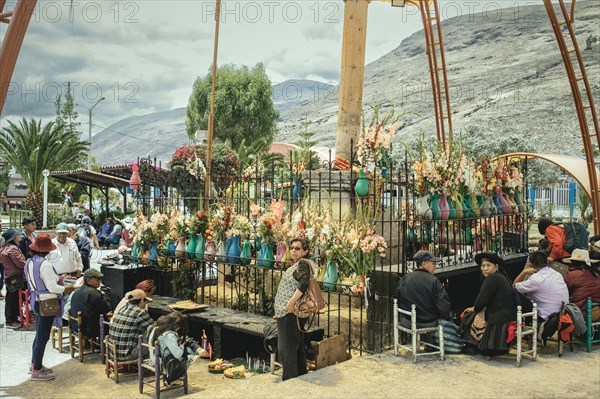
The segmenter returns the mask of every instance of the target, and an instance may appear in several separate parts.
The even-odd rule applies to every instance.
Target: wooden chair
[[[534,302],[532,311],[527,313],[523,313],[521,305],[517,307],[517,331],[516,335],[517,343],[517,367],[520,367],[523,355],[531,355],[532,362],[537,360],[537,341],[538,335],[537,312],[537,304]],[[522,342],[524,337],[531,336],[531,339],[528,350],[523,350]],[[529,317],[533,318],[532,319],[531,325],[527,325],[524,319]]]
[[[103,356],[103,360],[105,365],[105,371],[107,378],[111,378],[110,377],[111,372],[114,372],[115,378],[115,383],[119,384],[119,368],[123,366],[133,366],[138,364],[138,359],[135,359],[127,361],[119,361],[117,357],[117,347],[115,342],[107,335],[105,335],[103,341],[102,348],[105,352]]]
[[[69,347],[69,338],[68,333],[64,334],[64,327],[58,327],[53,325],[51,329],[51,336],[52,348],[57,349],[60,353],[64,349]]]
[[[593,307],[600,305],[600,303],[594,302],[589,297],[586,302],[586,315],[585,319],[586,321],[586,348],[587,352],[591,352],[593,342],[594,343],[600,343],[600,337],[594,338],[595,335],[600,335],[600,320],[592,321],[592,311]]]
[[[163,374],[161,363],[161,355],[159,346],[157,341],[152,345],[148,343],[144,343],[142,335],[140,336],[138,346],[138,352],[140,355],[138,359],[138,366],[139,392],[143,394],[143,388],[144,384],[155,387],[155,398],[160,399],[161,385],[161,377]],[[161,391],[166,391],[179,388],[183,388],[184,394],[188,395],[187,363],[186,365],[186,372],[178,381],[174,381],[170,386],[166,386],[166,381],[163,382],[165,386]],[[146,348],[154,353],[155,359],[153,363],[148,359],[144,361],[141,355],[145,347]],[[154,375],[145,379],[143,375],[145,370],[149,370]]]
[[[394,327],[394,354],[398,355],[398,348],[402,348],[412,353],[414,364],[419,356],[436,355],[440,355],[441,360],[444,360],[445,353],[444,350],[443,327],[440,323],[436,326],[430,327],[417,328],[417,322],[416,307],[413,303],[411,306],[411,311],[406,311],[398,308],[397,299],[394,299],[393,313]],[[440,342],[439,347],[430,343],[420,341],[420,335],[422,334],[434,332],[435,331],[439,331]],[[409,334],[411,337],[411,345],[404,345],[400,343],[400,331]],[[399,322],[399,315],[409,316],[411,321],[411,327],[409,328],[402,326]],[[434,349],[434,351],[419,353],[420,345],[422,344]]]
[[[69,345],[71,358],[75,358],[74,357],[76,351],[78,353],[80,362],[83,362],[84,354],[86,354],[85,348],[86,342],[90,347],[90,352],[87,352],[87,354],[94,353],[95,351],[95,347],[99,345],[96,337],[84,337],[82,329],[83,324],[82,317],[82,313],[80,310],[75,318],[69,314],[68,317]],[[73,331],[72,321],[77,324],[77,332]]]
[[[101,359],[101,363],[104,364],[105,363],[106,351],[105,339],[108,335],[110,327],[110,322],[105,320],[105,317],[102,313],[99,317],[99,325],[100,329],[99,338],[100,349]]]

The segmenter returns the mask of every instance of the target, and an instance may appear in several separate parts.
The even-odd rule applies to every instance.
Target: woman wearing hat
[[[40,233],[30,246],[33,256],[27,262],[25,266],[25,272],[30,293],[30,303],[33,310],[36,315],[36,333],[32,348],[31,371],[31,380],[42,381],[54,379],[52,369],[44,367],[42,363],[47,342],[48,342],[52,325],[54,320],[53,316],[44,317],[40,316],[38,299],[41,300],[50,299],[58,297],[62,300],[62,294],[74,291],[75,287],[74,285],[63,286],[60,278],[54,270],[53,266],[46,258],[48,253],[56,249],[55,245],[48,234]]]
[[[503,259],[495,253],[480,253],[475,256],[475,261],[480,267],[484,280],[477,297],[474,306],[465,310],[465,314],[469,312],[477,314],[483,311],[486,326],[479,324],[476,329],[460,326],[466,330],[463,336],[469,344],[475,347],[482,354],[488,356],[500,355],[507,352],[509,347],[506,341],[508,333],[508,323],[516,320],[516,309],[514,303],[512,286],[510,280],[503,270]]]
[[[564,279],[569,291],[570,300],[578,306],[581,310],[585,312],[587,298],[589,297],[595,302],[600,302],[600,274],[598,271],[598,267],[600,260],[590,259],[590,255],[588,251],[581,249],[575,249],[570,257],[562,260],[569,265],[569,270]]]
[[[16,277],[21,286],[15,285],[10,290],[7,284],[5,309],[6,327],[13,329],[21,327],[19,320],[18,289],[23,288],[24,276],[23,271],[25,263],[25,257],[21,252],[18,245],[21,238],[17,230],[9,228],[2,235],[5,241],[4,245],[0,250],[0,261],[4,267],[5,281],[10,281],[12,277]]]

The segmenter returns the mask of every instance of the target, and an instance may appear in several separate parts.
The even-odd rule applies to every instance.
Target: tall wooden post
[[[344,160],[350,160],[353,149],[350,145],[351,138],[355,146],[358,141],[361,125],[362,102],[365,58],[366,44],[366,35],[368,8],[370,0],[345,0],[342,50],[341,71],[339,94],[338,121],[336,135],[335,156]]]

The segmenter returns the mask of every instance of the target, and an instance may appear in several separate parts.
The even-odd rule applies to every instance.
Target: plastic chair
[[[125,361],[119,361],[117,357],[117,351],[116,342],[110,339],[109,335],[105,335],[103,339],[101,347],[101,351],[105,351],[102,355],[102,359],[105,366],[105,371],[107,378],[111,378],[110,377],[111,372],[114,372],[115,378],[115,383],[119,384],[119,372],[120,367],[125,366],[138,365],[138,359],[136,359]]]
[[[83,335],[82,326],[83,325],[82,318],[82,313],[80,310],[77,314],[77,318],[68,314],[68,321],[69,341],[70,353],[72,359],[76,351],[79,356],[79,361],[83,363],[84,354],[86,354],[85,349],[85,343],[89,344],[91,352],[88,352],[88,354],[95,352],[95,347],[100,345],[97,342],[95,337],[86,337]],[[77,332],[73,331],[72,321],[75,321],[77,324]]]
[[[533,308],[531,312],[525,313],[522,312],[522,306],[517,306],[517,333],[516,337],[517,341],[517,367],[520,367],[523,355],[531,355],[532,362],[537,360],[537,340],[538,336],[537,311],[537,304],[533,302]],[[532,336],[529,347],[529,350],[524,351],[522,345],[523,338],[527,336]],[[532,321],[531,325],[526,325],[524,318],[528,317],[532,317]]]
[[[138,368],[139,390],[140,394],[143,393],[143,388],[144,384],[155,387],[155,398],[160,399],[161,385],[161,375],[163,375],[161,363],[161,355],[159,346],[157,340],[153,345],[143,342],[143,336],[140,336],[138,344],[138,352],[140,356],[138,359]],[[172,389],[183,388],[184,394],[188,395],[187,363],[185,363],[186,370],[184,375],[179,379],[180,385],[175,381],[168,387],[165,380],[164,382],[165,387],[161,391],[167,391]],[[143,348],[148,348],[149,351],[153,351],[156,359],[152,363],[150,359],[142,360]],[[146,379],[145,380],[143,375],[145,369],[152,372],[153,376]]]
[[[417,323],[416,306],[412,303],[410,312],[398,308],[397,299],[394,299],[393,313],[394,327],[394,354],[398,355],[398,348],[402,348],[412,353],[413,357],[413,362],[416,363],[417,357],[420,356],[435,355],[439,354],[441,359],[444,360],[445,353],[444,352],[443,326],[439,324],[433,327],[429,327],[417,328]],[[420,335],[439,330],[440,342],[439,346],[434,345],[426,342],[420,342]],[[404,345],[399,342],[400,336],[399,331],[406,333],[411,335],[411,345]],[[399,314],[409,316],[411,321],[411,327],[409,328],[402,326],[399,322]],[[419,353],[420,343],[437,350],[429,352]]]
[[[30,326],[35,323],[35,316],[30,307],[30,300],[29,302],[30,291],[27,289],[23,290],[19,289],[18,293],[19,300],[20,320],[22,325],[25,326],[25,330],[28,331]]]
[[[592,307],[600,305],[600,303],[592,301],[589,297],[586,302],[586,348],[587,352],[591,352],[593,342],[594,343],[600,343],[600,337],[594,339],[594,335],[600,335],[600,319],[594,322],[592,320]]]

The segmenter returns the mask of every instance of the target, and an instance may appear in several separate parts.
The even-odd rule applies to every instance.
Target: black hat
[[[35,217],[31,216],[27,216],[22,219],[22,226],[24,226],[32,222],[36,222],[36,221]]]
[[[504,266],[503,265],[503,260],[500,256],[495,253],[491,252],[485,252],[481,253],[478,253],[475,257],[475,261],[480,267],[484,259],[488,260],[492,263],[496,264],[500,267]]]
[[[13,241],[19,233],[17,230],[10,228],[4,232],[3,231],[2,236],[5,240],[5,244],[7,244]]]

